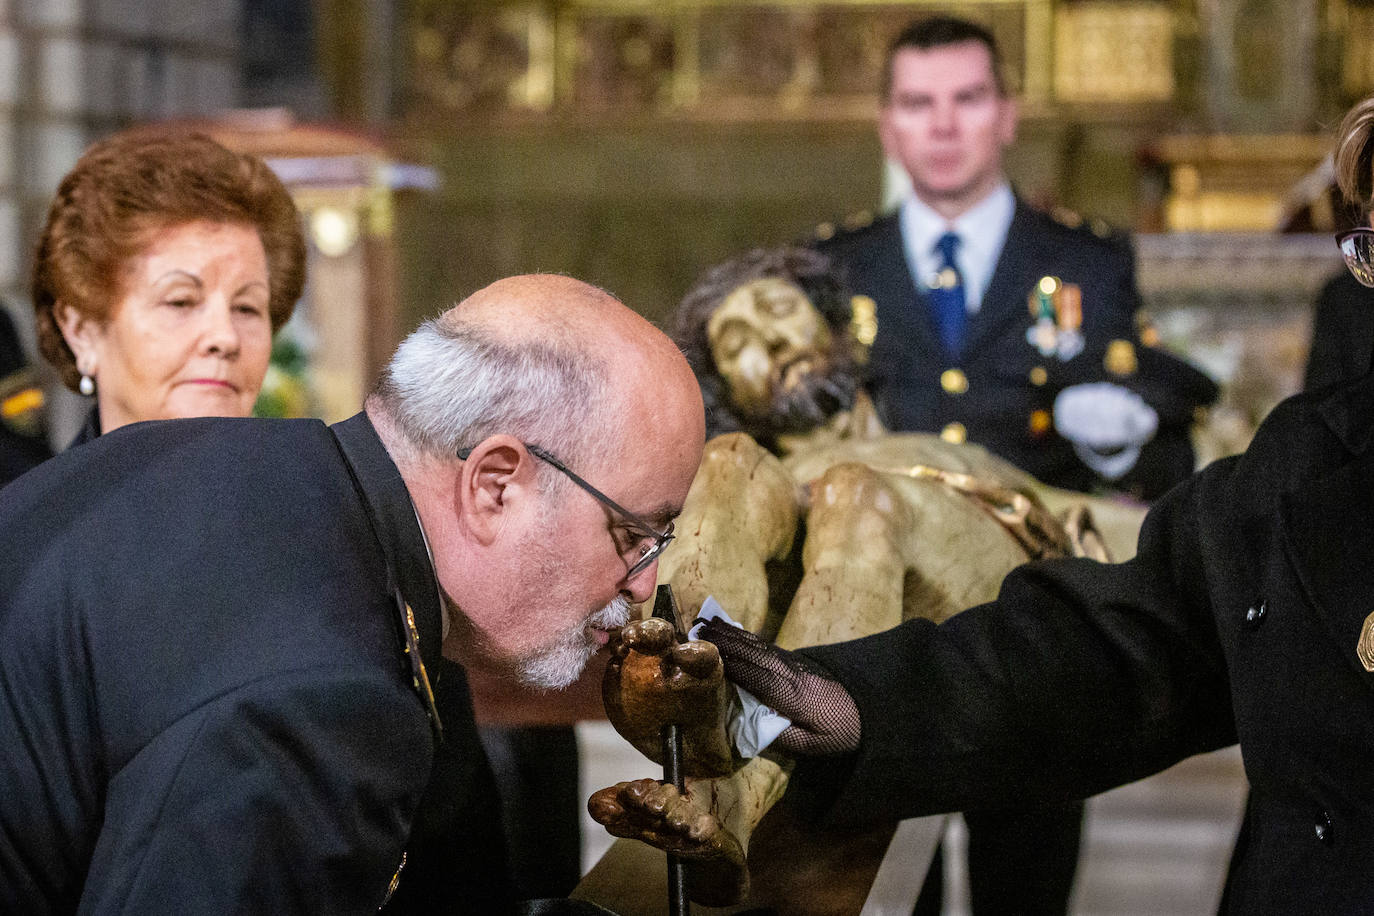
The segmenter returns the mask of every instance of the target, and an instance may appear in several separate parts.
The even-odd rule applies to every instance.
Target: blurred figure
[[[25,357],[17,331],[7,310],[0,303],[0,487],[51,456],[44,421],[44,395]]]
[[[1086,221],[1070,211],[1041,212],[1016,196],[1005,175],[1002,156],[1016,137],[1018,105],[1006,92],[998,47],[988,29],[962,19],[936,17],[917,21],[900,34],[889,51],[878,130],[884,151],[910,178],[913,192],[895,212],[863,225],[820,232],[816,245],[845,269],[847,284],[876,303],[878,333],[871,354],[871,388],[880,415],[890,430],[936,432],[951,440],[977,442],[1049,485],[1078,490],[1114,490],[1149,501],[1192,472],[1195,463],[1189,435],[1195,408],[1216,400],[1216,386],[1189,364],[1158,351],[1146,358],[1136,323],[1140,302],[1130,241],[1097,220]],[[1095,416],[1131,414],[1107,441],[1097,441],[1102,430],[1065,426],[1058,397],[1073,388],[1071,413],[1082,416],[1085,403]]]

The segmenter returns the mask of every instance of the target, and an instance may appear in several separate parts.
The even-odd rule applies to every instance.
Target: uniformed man
[[[704,436],[702,403],[692,370],[665,335],[603,292],[563,276],[500,280],[421,328],[402,344],[361,414],[329,428],[315,420],[196,419],[133,424],[66,452],[0,491],[0,844],[0,913],[368,913],[407,881],[406,838],[432,841],[420,805],[478,811],[492,784],[458,664],[448,664],[435,691],[441,659],[501,671],[528,684],[554,689],[574,680],[589,657],[652,591],[658,561],[700,461]],[[439,864],[449,899],[415,899],[415,911],[503,912],[497,817],[468,816],[473,843],[445,841]],[[445,760],[440,792],[423,798],[436,752]],[[451,810],[432,819],[439,827],[456,819]]]
[[[889,55],[878,130],[885,152],[909,176],[913,192],[896,211],[879,219],[859,218],[843,228],[821,227],[815,244],[845,268],[850,287],[875,301],[879,332],[870,357],[871,387],[882,419],[890,429],[936,432],[954,441],[976,441],[1051,485],[1077,490],[1112,489],[1151,499],[1193,470],[1188,434],[1195,408],[1216,399],[1216,388],[1192,366],[1161,353],[1150,359],[1151,382],[1139,380],[1138,295],[1131,246],[1103,223],[1063,211],[1047,215],[1016,197],[1003,172],[1003,152],[1016,136],[1017,104],[1005,91],[997,46],[988,30],[963,20],[939,17],[917,22],[898,36]],[[1146,412],[1159,410],[1148,395],[1158,391],[1186,392],[1195,400],[1181,416],[1155,417],[1149,438],[1132,443],[1133,462],[1098,462],[1065,438],[1055,417],[1055,398],[1072,385],[1106,382],[1144,396]]]
[[[0,303],[0,487],[51,456],[44,423],[45,396],[36,376],[28,364],[12,320],[4,306]]]
[[[936,432],[953,442],[974,441],[1053,486],[1086,491],[1110,489],[1150,500],[1192,472],[1195,460],[1188,435],[1196,407],[1214,401],[1218,390],[1201,372],[1161,352],[1142,360],[1133,250],[1104,224],[1064,212],[1052,215],[1032,208],[1014,194],[1003,171],[1003,152],[1016,137],[1017,104],[1006,92],[996,40],[984,27],[960,19],[937,16],[913,23],[890,46],[878,129],[884,152],[910,177],[912,192],[896,211],[875,221],[861,218],[838,230],[822,226],[816,245],[841,266],[852,289],[875,302],[878,332],[869,359],[870,387],[881,419],[890,430]],[[1077,859],[1083,807],[1077,801],[1054,809],[967,812],[971,896],[975,913],[1065,913]],[[938,856],[918,911],[936,909],[941,865]]]

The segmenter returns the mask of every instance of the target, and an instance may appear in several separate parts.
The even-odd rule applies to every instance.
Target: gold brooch
[[[1374,672],[1374,612],[1364,619],[1356,649],[1358,657],[1366,671]]]

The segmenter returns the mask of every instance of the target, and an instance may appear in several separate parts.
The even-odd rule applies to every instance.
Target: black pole
[[[679,727],[675,724],[663,726],[661,736],[664,766],[664,782],[672,785],[681,793],[685,793],[685,783],[682,771],[682,740]],[[685,862],[673,853],[667,853],[668,909],[670,916],[690,916],[690,904],[687,894]],[[676,605],[671,586],[667,584],[657,586],[653,616],[670,622],[679,641],[684,639],[678,618]]]

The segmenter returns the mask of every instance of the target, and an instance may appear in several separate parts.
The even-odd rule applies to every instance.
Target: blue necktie
[[[935,248],[942,259],[929,292],[929,300],[938,334],[947,355],[956,359],[961,352],[967,318],[965,296],[962,279],[954,258],[961,240],[955,232],[947,232],[938,239]]]

